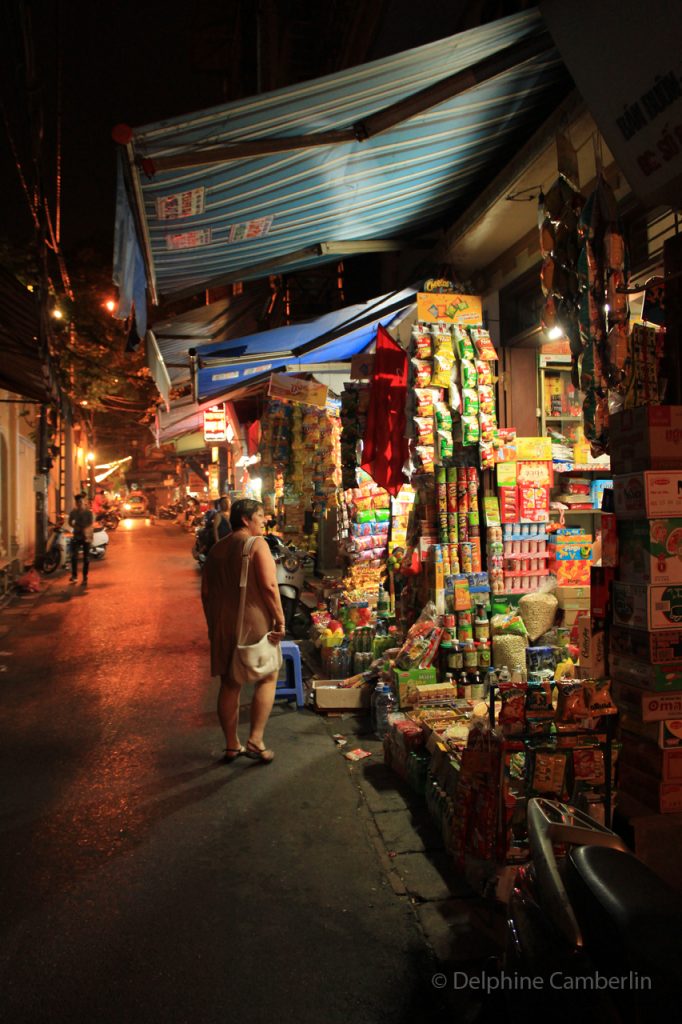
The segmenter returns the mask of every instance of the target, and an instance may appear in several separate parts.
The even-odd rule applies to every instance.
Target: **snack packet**
[[[453,329],[453,338],[456,349],[460,359],[474,360],[476,355],[473,343],[470,337],[464,328],[457,325]]]

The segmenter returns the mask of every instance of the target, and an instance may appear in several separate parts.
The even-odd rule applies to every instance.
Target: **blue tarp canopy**
[[[348,361],[353,355],[363,352],[374,340],[378,324],[388,326],[401,312],[414,303],[416,294],[413,288],[376,298],[369,302],[340,309],[312,321],[286,326],[234,340],[201,346],[195,349],[199,367],[197,375],[197,399],[202,401],[223,395],[257,377],[287,369],[304,371],[313,364]]]
[[[476,194],[478,184],[497,171],[502,154],[526,134],[556,99],[557,88],[568,77],[535,9],[396,55],[321,78],[117,134],[122,141],[117,205],[115,271],[124,316],[134,300],[140,310],[145,276],[152,302],[194,293],[206,287],[296,270],[359,253],[401,248],[416,231],[433,222],[458,199]]]

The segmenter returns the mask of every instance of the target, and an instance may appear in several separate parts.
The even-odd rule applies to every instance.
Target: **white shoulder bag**
[[[243,548],[240,581],[240,600],[237,627],[237,644],[231,660],[231,675],[236,683],[256,683],[273,673],[278,672],[282,664],[282,655],[280,645],[271,643],[267,633],[256,643],[247,645],[241,644],[249,567],[249,554],[257,537],[251,536],[246,541]]]

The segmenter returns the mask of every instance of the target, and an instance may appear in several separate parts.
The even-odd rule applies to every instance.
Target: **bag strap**
[[[241,645],[241,640],[246,597],[246,590],[248,578],[249,566],[249,558],[250,552],[257,538],[254,536],[249,536],[243,545],[240,581],[240,599],[237,626],[237,645]]]

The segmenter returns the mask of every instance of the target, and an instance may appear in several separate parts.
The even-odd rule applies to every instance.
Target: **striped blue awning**
[[[152,301],[193,292],[212,284],[249,279],[348,257],[356,253],[400,246],[411,232],[434,220],[458,198],[476,191],[476,183],[496,169],[501,151],[523,135],[566,74],[535,9],[405,52],[319,79],[133,130],[122,166],[129,187],[118,191],[117,227],[123,243],[116,259],[118,281],[134,281],[143,262]],[[134,223],[140,248],[134,252],[126,226]],[[457,74],[458,95],[448,83]]]
[[[195,350],[198,361],[197,396],[199,401],[222,396],[252,380],[283,370],[305,372],[312,364],[345,362],[368,348],[375,338],[378,325],[388,326],[403,311],[414,303],[417,293],[411,288],[397,293],[376,298],[367,303],[346,307],[311,321],[282,327],[243,338],[201,346]]]

